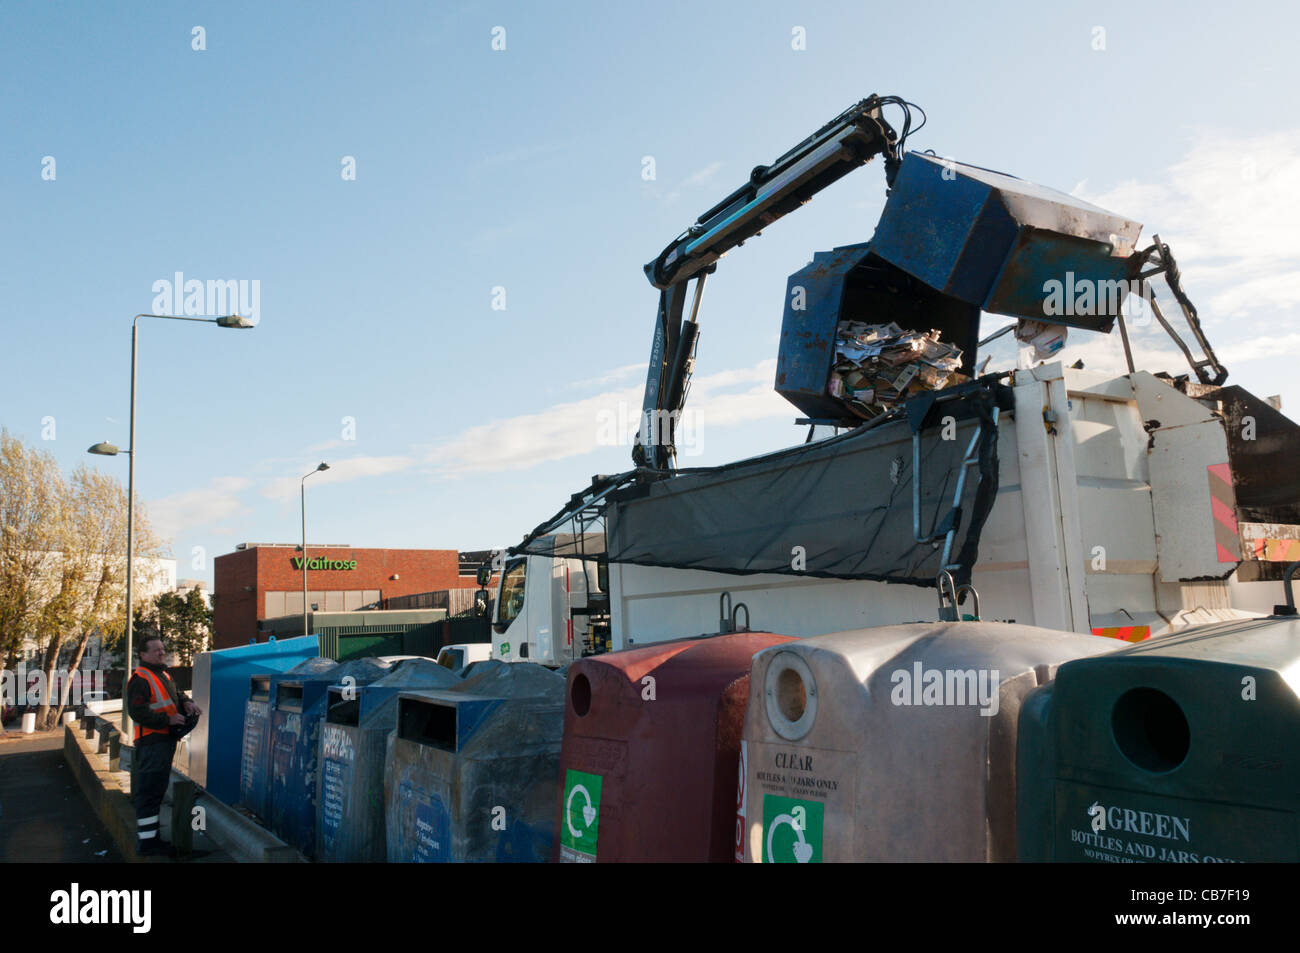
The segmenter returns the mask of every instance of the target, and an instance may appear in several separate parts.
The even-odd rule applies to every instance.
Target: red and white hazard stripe
[[[1218,561],[1237,563],[1242,560],[1242,551],[1236,515],[1235,494],[1229,464],[1225,462],[1207,466]]]

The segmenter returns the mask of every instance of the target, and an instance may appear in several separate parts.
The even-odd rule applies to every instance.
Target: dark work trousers
[[[136,760],[136,788],[134,799],[137,822],[138,848],[145,849],[156,847],[159,842],[159,826],[161,805],[169,783],[171,766],[176,747],[176,741],[170,737],[160,740],[151,740],[146,743],[137,742],[134,753]]]

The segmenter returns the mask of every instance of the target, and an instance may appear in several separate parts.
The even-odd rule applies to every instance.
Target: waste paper
[[[836,333],[836,351],[828,386],[828,394],[841,400],[848,410],[862,419],[871,419],[891,410],[900,402],[915,394],[965,383],[969,379],[958,371],[962,362],[962,349],[940,339],[938,331],[905,331],[895,323],[875,324],[848,320],[839,322]]]

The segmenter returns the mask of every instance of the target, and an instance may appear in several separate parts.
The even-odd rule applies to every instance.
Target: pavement
[[[57,730],[24,735],[16,731],[7,731],[0,736],[0,863],[119,863],[125,860],[85,798],[64,757],[64,732],[61,724]]]

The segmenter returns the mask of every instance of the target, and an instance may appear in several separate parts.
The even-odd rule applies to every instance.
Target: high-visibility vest
[[[169,717],[179,714],[176,704],[166,690],[159,676],[145,667],[141,666],[136,669],[133,674],[143,677],[150,686],[150,701],[149,708],[153,711],[161,713]],[[137,742],[146,735],[155,734],[170,735],[170,726],[161,729],[141,726],[137,722],[134,726],[134,738]]]

